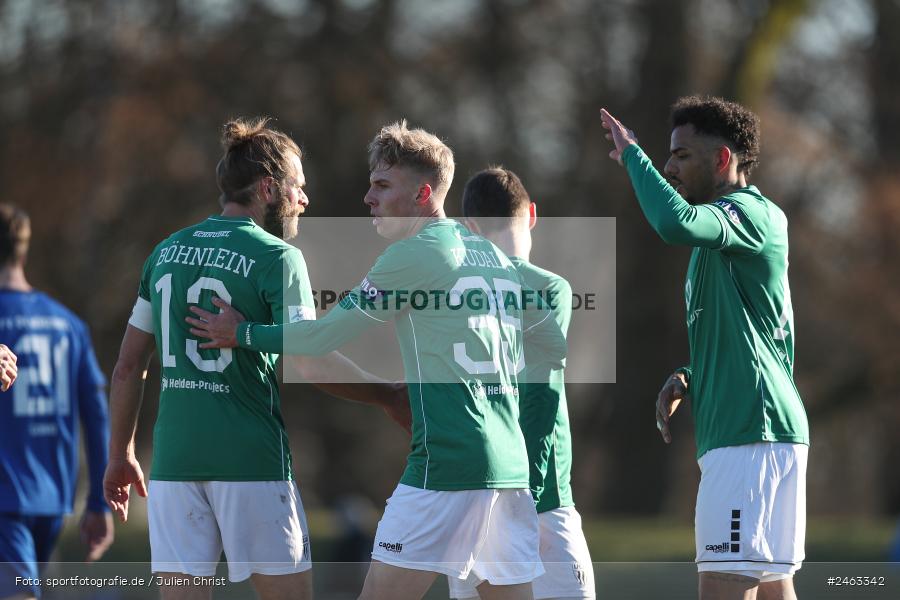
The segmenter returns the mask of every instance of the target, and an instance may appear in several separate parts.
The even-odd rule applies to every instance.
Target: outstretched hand
[[[639,143],[634,132],[627,128],[604,108],[601,111],[601,124],[608,132],[605,136],[606,140],[611,140],[614,144],[616,148],[609,152],[609,157],[618,162],[621,166],[622,162],[621,156],[625,149],[630,145]]]
[[[213,313],[194,306],[189,307],[190,311],[195,314],[196,318],[186,317],[184,321],[193,326],[189,331],[193,335],[210,340],[210,341],[199,344],[199,348],[233,348],[237,346],[236,331],[238,325],[246,320],[243,315],[224,300],[214,297],[211,302],[220,309],[220,313]]]

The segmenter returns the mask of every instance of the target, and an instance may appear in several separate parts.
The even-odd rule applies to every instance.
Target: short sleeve
[[[264,300],[271,310],[271,322],[276,324],[297,322],[316,319],[315,305],[305,259],[299,249],[292,247],[285,249],[281,260],[273,262],[261,277],[260,288]]]
[[[139,283],[138,296],[132,310],[128,323],[133,326],[147,333],[153,333],[154,321],[152,310],[150,293],[152,273],[156,262],[159,248],[157,248],[146,260],[142,268],[141,278]]]
[[[141,281],[140,279],[138,294],[143,300],[150,301],[151,297],[151,279],[156,262],[159,249],[157,247],[146,260],[142,268]]]

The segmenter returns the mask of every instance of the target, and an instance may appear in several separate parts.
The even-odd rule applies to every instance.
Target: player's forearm
[[[330,395],[351,401],[384,406],[392,401],[394,390],[392,382],[381,378],[362,369],[352,361],[338,352],[332,352],[321,357],[294,357],[293,361],[301,375],[309,382]]]
[[[256,351],[292,355],[321,356],[335,350],[357,336],[374,321],[353,307],[346,309],[337,305],[323,319],[314,321],[305,321],[276,325],[268,325],[246,322],[239,324],[236,333],[238,346]]]
[[[236,334],[239,347],[246,348],[259,352],[295,355],[321,356],[338,348],[344,342],[335,337],[329,337],[317,321],[304,321],[290,324],[269,325],[246,322],[239,324]]]
[[[143,389],[146,371],[135,366],[118,364],[113,373],[110,390],[110,426],[109,459],[115,459],[134,456],[135,433],[137,424],[138,416],[142,402]]]
[[[630,178],[641,208],[650,225],[667,244],[709,247],[715,247],[720,244],[723,236],[722,225],[714,215],[706,210],[701,210],[685,201],[665,179],[653,165],[651,159],[635,143],[623,151],[622,159]]]

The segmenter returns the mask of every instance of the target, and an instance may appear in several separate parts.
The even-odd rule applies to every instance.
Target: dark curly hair
[[[680,98],[672,105],[671,116],[673,128],[691,123],[699,134],[718,137],[724,139],[732,149],[740,155],[738,169],[748,175],[757,164],[760,146],[759,117],[740,104],[719,97],[705,96],[689,96]]]

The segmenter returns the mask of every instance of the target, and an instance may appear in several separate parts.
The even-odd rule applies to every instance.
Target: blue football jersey
[[[107,510],[102,494],[102,480],[107,458],[108,420],[104,377],[98,366],[86,325],[66,308],[43,293],[0,290],[0,342],[11,348],[18,358],[18,378],[10,390],[0,393],[0,511],[28,515],[56,515],[72,511],[78,470],[80,422],[85,432],[90,484],[87,508],[97,511]]]

